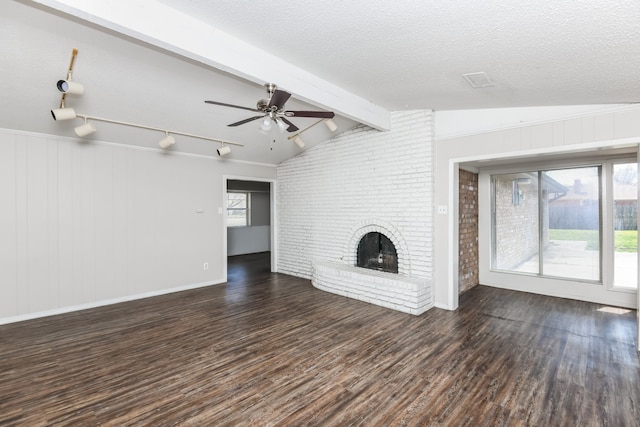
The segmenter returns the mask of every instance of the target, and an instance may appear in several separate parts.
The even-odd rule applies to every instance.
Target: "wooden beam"
[[[390,112],[307,71],[300,68],[191,16],[153,0],[141,0],[88,2],[81,0],[34,0],[34,2],[84,21],[133,38],[258,84],[274,82],[301,100],[380,130],[390,130]]]

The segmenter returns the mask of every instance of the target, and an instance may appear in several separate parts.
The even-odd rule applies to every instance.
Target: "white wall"
[[[0,323],[167,292],[171,290],[208,285],[226,281],[223,241],[223,216],[218,211],[224,200],[222,175],[237,175],[273,179],[276,167],[218,160],[210,157],[185,155],[104,143],[89,143],[76,140],[0,129],[0,195],[3,205],[0,213]],[[209,264],[208,270],[202,269],[205,262]]]
[[[270,233],[271,234],[270,226],[261,226],[235,227],[227,227],[227,255],[232,256],[270,251],[271,245]]]
[[[640,142],[640,106],[633,105],[604,113],[592,114],[566,119],[551,120],[502,130],[486,131],[459,137],[437,139],[435,143],[435,205],[449,206],[448,215],[437,215],[435,221],[434,246],[438,249],[434,254],[434,264],[439,267],[434,271],[435,297],[436,305],[453,309],[457,308],[457,207],[457,162],[472,162],[476,166],[492,159],[506,158],[529,157],[538,161],[545,158],[545,153],[568,153],[589,152],[597,154],[604,148],[609,148],[618,144],[630,146]],[[464,121],[464,116],[457,119]]]
[[[431,110],[392,112],[390,132],[380,132],[363,126],[343,134],[278,165],[277,176],[278,271],[310,279],[313,260],[344,262],[346,250],[353,233],[365,223],[392,224],[405,241],[410,255],[410,275],[431,280],[432,260],[432,139]]]

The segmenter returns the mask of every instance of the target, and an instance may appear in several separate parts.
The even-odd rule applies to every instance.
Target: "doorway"
[[[224,177],[224,192],[223,211],[225,232],[224,247],[224,252],[226,256],[225,273],[228,283],[232,281],[242,281],[257,271],[262,272],[275,272],[275,212],[274,181],[240,177]]]

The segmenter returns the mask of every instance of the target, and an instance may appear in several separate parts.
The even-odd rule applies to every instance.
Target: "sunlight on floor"
[[[602,312],[604,312],[614,314],[625,314],[630,312],[632,310],[616,307],[612,307],[606,306],[596,310]]]

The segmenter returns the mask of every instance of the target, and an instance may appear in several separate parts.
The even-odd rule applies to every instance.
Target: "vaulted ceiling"
[[[52,121],[49,110],[58,106],[60,95],[54,83],[65,76],[73,47],[79,50],[72,77],[86,87],[81,97],[67,97],[67,103],[81,113],[239,142],[245,146],[233,149],[230,158],[276,164],[302,151],[283,134],[260,135],[255,122],[231,129],[227,124],[252,116],[249,111],[205,104],[205,98],[252,108],[266,94],[262,85],[270,81],[293,94],[286,109],[329,109],[337,113],[338,134],[361,123],[382,130],[387,129],[390,110],[431,108],[437,110],[623,103],[640,102],[640,3],[636,1],[561,0],[552,2],[477,0],[423,1],[327,1],[141,0],[89,2],[80,0],[3,1],[0,5],[0,55],[4,101],[0,107],[0,127],[68,136],[79,123]],[[156,147],[161,134],[101,122],[91,139]],[[213,155],[219,144],[180,136],[171,150]],[[308,148],[331,137],[327,127],[317,125],[302,135]],[[485,71],[494,84],[488,88],[472,88],[461,75]],[[311,118],[292,119],[301,129],[316,122]]]

